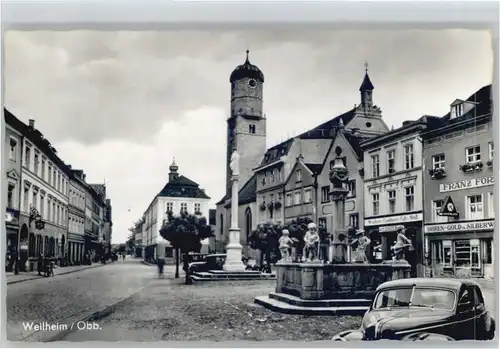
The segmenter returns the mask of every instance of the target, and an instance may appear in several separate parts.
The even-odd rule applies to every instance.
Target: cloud
[[[265,74],[264,104],[268,128],[267,145],[273,145],[287,137],[315,126],[353,107],[360,99],[358,89],[363,77],[365,61],[369,63],[369,74],[375,86],[374,102],[382,108],[386,124],[398,126],[404,120],[417,118],[424,114],[444,115],[455,98],[464,98],[492,81],[493,58],[489,32],[468,30],[344,31],[149,31],[82,31],[8,31],[4,40],[5,106],[26,123],[29,118],[36,119],[37,128],[54,144],[62,158],[74,166],[83,168],[91,180],[99,182],[106,178],[114,208],[115,230],[122,241],[126,238],[128,226],[141,215],[151,200],[167,181],[169,165],[174,155],[183,174],[200,183],[215,202],[223,195],[225,176],[226,119],[229,115],[230,73],[239,64],[244,62],[246,48],[251,50],[250,58]]]

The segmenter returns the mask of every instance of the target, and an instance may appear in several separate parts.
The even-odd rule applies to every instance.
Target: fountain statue
[[[307,227],[308,229],[304,237],[305,246],[304,249],[304,256],[306,260],[310,262],[317,261],[319,253],[319,246],[320,238],[318,233],[316,224],[311,222]]]
[[[290,260],[290,251],[293,244],[293,240],[289,237],[289,232],[286,228],[282,231],[282,235],[279,240],[279,249],[282,257],[280,261],[285,262],[291,261]]]
[[[411,240],[406,236],[406,232],[405,227],[401,225],[397,227],[397,237],[395,243],[391,248],[393,252],[395,261],[396,260],[405,260],[405,251],[407,250],[411,250],[413,247]]]
[[[351,243],[351,247],[356,246],[354,249],[352,261],[356,263],[363,263],[367,264],[368,260],[366,254],[366,250],[369,245],[370,245],[371,241],[365,234],[366,233],[362,230],[357,230],[356,235],[356,239]]]

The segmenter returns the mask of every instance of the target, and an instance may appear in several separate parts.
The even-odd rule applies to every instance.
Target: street
[[[154,269],[142,264],[137,260],[132,259],[117,262],[100,267],[88,269],[75,273],[48,278],[36,279],[13,284],[7,286],[7,340],[21,340],[30,334],[26,341],[41,341],[52,334],[43,331],[30,335],[31,330],[24,330],[25,324],[36,324],[44,322],[51,324],[58,324],[82,317],[86,312],[95,311],[128,296],[150,282],[156,277]]]

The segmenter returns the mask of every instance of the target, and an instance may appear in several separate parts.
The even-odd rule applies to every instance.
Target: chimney
[[[35,128],[35,121],[36,120],[32,119],[27,120],[29,121],[29,127],[33,129]]]
[[[86,180],[86,176],[83,172],[81,176],[84,181]]]

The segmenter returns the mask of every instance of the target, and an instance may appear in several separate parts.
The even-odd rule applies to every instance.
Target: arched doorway
[[[250,235],[252,232],[252,214],[251,209],[252,208],[248,207],[245,212],[245,220],[246,238],[246,243],[248,246],[249,242],[249,239]]]
[[[52,257],[54,257],[55,253],[55,241],[53,237],[50,237],[49,242],[49,255]]]

